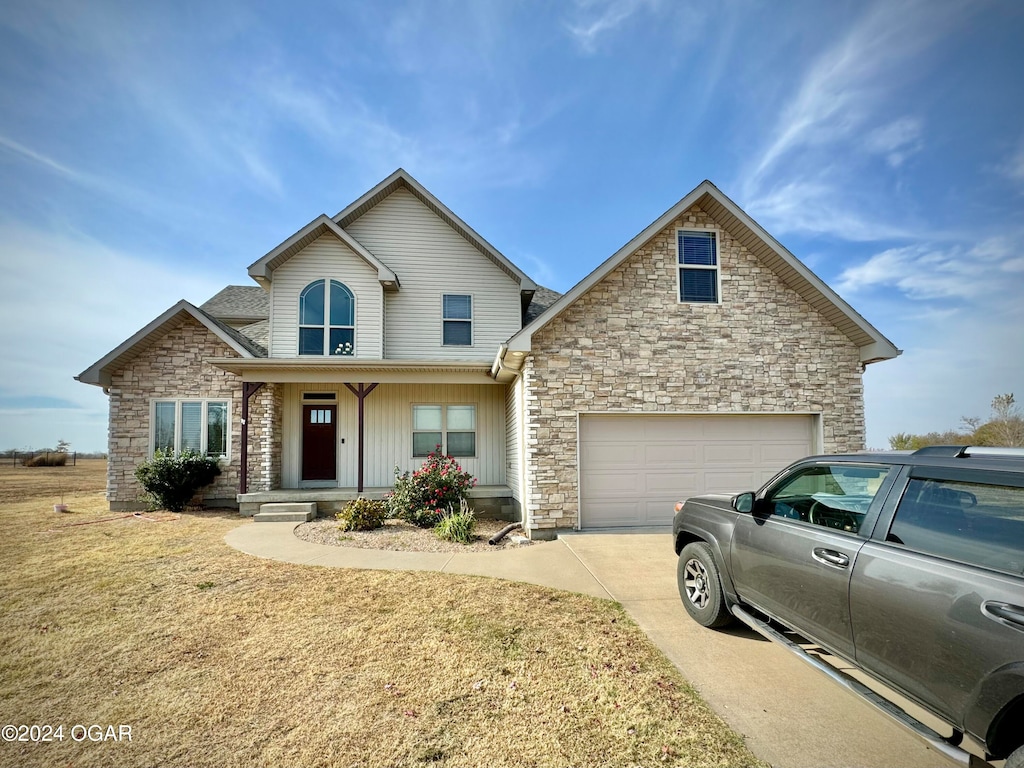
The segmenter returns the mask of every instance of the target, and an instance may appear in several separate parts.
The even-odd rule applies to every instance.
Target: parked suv
[[[798,654],[906,725],[944,754],[965,766],[984,764],[960,747],[966,734],[989,759],[1007,759],[1007,768],[1024,767],[1024,450],[939,446],[912,452],[810,457],[789,466],[756,492],[693,497],[676,505],[673,533],[680,595],[688,614],[705,627],[722,627],[735,618]],[[843,674],[786,636],[789,629],[890,687],[948,723],[954,735],[945,738],[852,678]]]

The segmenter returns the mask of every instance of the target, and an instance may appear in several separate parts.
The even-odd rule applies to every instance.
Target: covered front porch
[[[489,368],[475,364],[402,361],[219,359],[216,365],[243,377],[243,399],[240,447],[242,470],[237,502],[242,516],[256,515],[265,504],[316,504],[317,515],[332,515],[356,497],[382,498],[391,490],[396,474],[418,470],[437,444],[478,482],[470,495],[473,508],[479,516],[518,521],[520,517],[518,425],[510,386],[488,376]]]
[[[266,504],[297,503],[316,503],[317,516],[331,516],[338,512],[350,501],[360,497],[372,499],[382,499],[393,489],[389,487],[366,487],[361,493],[355,488],[328,488],[282,489],[251,492],[238,495],[239,511],[242,516],[254,516]],[[520,520],[519,508],[511,489],[503,485],[478,486],[470,491],[471,504],[478,517],[505,520],[512,522]]]

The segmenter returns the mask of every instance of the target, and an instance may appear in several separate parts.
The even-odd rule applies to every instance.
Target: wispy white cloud
[[[923,148],[922,131],[922,124],[920,120],[908,117],[903,117],[873,130],[868,133],[865,139],[866,149],[870,152],[884,156],[888,164],[893,168],[897,168],[903,164],[907,158],[919,151]]]
[[[858,240],[905,236],[918,228],[903,221],[895,224],[890,211],[874,206],[872,196],[853,197],[847,190],[864,185],[855,182],[872,158],[881,157],[894,171],[925,146],[924,120],[910,115],[892,116],[904,87],[915,82],[924,70],[925,53],[969,11],[969,4],[960,0],[939,4],[916,0],[896,4],[877,0],[867,7],[841,38],[824,49],[798,80],[793,97],[783,102],[761,151],[755,152],[740,177],[743,203],[754,212],[760,212],[769,228],[780,233],[792,231]],[[796,193],[796,200],[789,202],[784,197]]]
[[[657,7],[657,0],[576,0],[575,7],[576,20],[566,23],[566,28],[576,42],[584,52],[591,53],[596,52],[601,38],[611,33],[644,8]]]
[[[1024,182],[1024,139],[1021,139],[1017,147],[1014,149],[997,169],[1000,174],[1013,181],[1018,182]]]
[[[838,282],[840,292],[853,293],[876,287],[894,287],[913,300],[959,299],[978,302],[996,303],[1008,288],[1015,294],[1024,280],[1024,259],[1019,257],[1019,250],[1004,237],[986,239],[972,247],[954,247],[944,251],[922,244],[890,249],[873,256],[863,263],[844,270]]]

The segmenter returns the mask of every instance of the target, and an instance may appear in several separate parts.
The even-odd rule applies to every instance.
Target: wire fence
[[[41,451],[21,452],[15,451],[5,452],[0,460],[5,464],[13,466],[75,466],[77,462],[77,452],[71,451],[39,450]]]

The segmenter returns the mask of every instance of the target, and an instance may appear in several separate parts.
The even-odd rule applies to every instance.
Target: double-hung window
[[[158,450],[167,454],[176,454],[189,450],[215,457],[227,457],[229,444],[229,403],[225,400],[158,400],[153,403],[152,433],[150,445],[153,452]]]
[[[443,346],[472,346],[472,295],[444,294],[442,298],[442,304]]]
[[[311,283],[304,288],[299,297],[299,355],[354,355],[354,338],[355,300],[352,291],[342,283],[334,280],[319,280]]]
[[[476,457],[476,444],[475,405],[413,405],[413,429],[412,440],[414,457],[425,457],[439,446],[442,452],[454,457]]]
[[[720,303],[720,292],[719,266],[716,231],[678,229],[677,236],[679,303]]]

